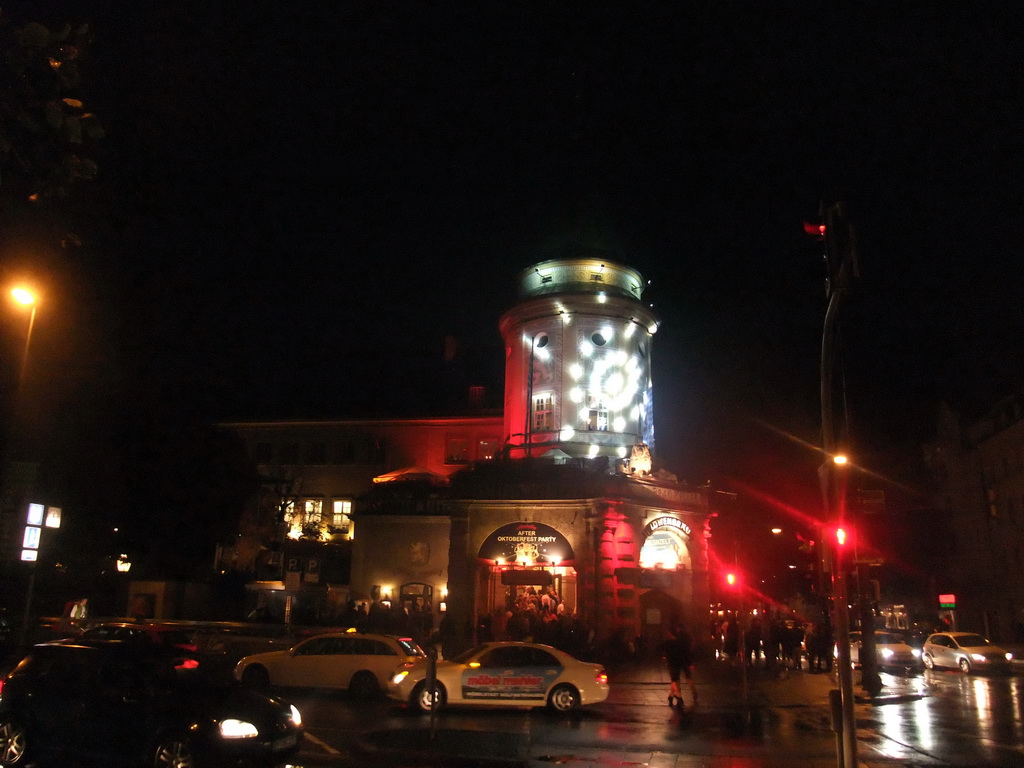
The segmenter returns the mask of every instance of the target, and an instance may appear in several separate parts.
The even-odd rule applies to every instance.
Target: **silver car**
[[[975,633],[959,632],[941,632],[930,635],[925,642],[922,651],[922,659],[926,669],[945,668],[958,668],[965,674],[975,671],[985,670],[1004,671],[1009,669],[1012,659],[1012,654],[999,647],[992,644],[985,638]]]

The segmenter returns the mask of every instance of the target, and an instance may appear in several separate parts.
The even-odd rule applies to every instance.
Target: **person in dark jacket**
[[[683,703],[679,686],[681,677],[685,677],[691,692],[694,706],[698,700],[697,690],[693,677],[693,662],[692,641],[689,635],[681,625],[677,625],[669,631],[668,638],[661,644],[661,650],[667,665],[671,684],[668,702],[670,706],[676,705],[682,707]]]

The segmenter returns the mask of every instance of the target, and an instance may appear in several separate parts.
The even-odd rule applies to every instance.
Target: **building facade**
[[[946,407],[940,414],[936,439],[925,448],[925,458],[935,480],[935,510],[946,519],[951,543],[947,570],[935,578],[935,594],[955,595],[955,609],[945,611],[958,628],[982,632],[988,636],[1006,640],[1024,641],[1024,395],[1006,397],[979,418],[967,423]]]
[[[681,621],[695,628],[708,618],[708,489],[683,486],[664,470],[652,474],[654,435],[652,342],[658,321],[641,300],[644,283],[639,272],[596,255],[539,263],[519,275],[519,300],[499,320],[506,351],[504,413],[433,419],[314,422],[242,423],[224,425],[241,435],[264,480],[264,497],[254,501],[235,551],[221,554],[223,566],[261,570],[261,590],[287,594],[326,589],[340,600],[427,614],[433,627],[441,630],[446,655],[478,639],[531,636],[551,639],[567,625],[573,626],[572,650],[585,653],[618,648],[653,652],[671,625]],[[326,572],[319,563],[312,581],[297,552],[314,547],[348,549],[347,568]],[[279,543],[266,543],[278,531]]]

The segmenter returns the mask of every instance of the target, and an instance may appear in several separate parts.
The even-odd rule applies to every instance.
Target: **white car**
[[[578,660],[566,653],[547,645],[522,642],[490,642],[475,647],[452,659],[436,661],[436,686],[433,693],[426,687],[427,660],[419,660],[396,667],[387,690],[390,699],[409,704],[422,711],[428,711],[436,704],[492,706],[546,706],[558,712],[569,712],[580,706],[606,701],[609,692],[608,677],[602,665]]]
[[[900,635],[883,630],[879,630],[874,632],[875,640],[876,663],[879,668],[896,667],[918,667],[921,662],[921,651],[909,645]],[[854,665],[860,665],[860,652],[863,644],[862,633],[858,631],[850,632],[851,650],[851,660]]]
[[[386,635],[346,632],[316,635],[299,643],[290,649],[253,654],[242,658],[234,668],[234,678],[249,686],[263,689],[270,686],[348,690],[355,694],[367,696],[379,693],[385,689],[397,665],[425,658],[424,652],[411,638]]]
[[[941,632],[930,635],[925,642],[922,651],[922,659],[926,668],[931,669],[943,667],[958,668],[966,674],[976,670],[987,670],[1004,671],[1009,669],[1012,659],[1012,654],[999,647],[992,644],[985,638],[975,633],[959,632]]]

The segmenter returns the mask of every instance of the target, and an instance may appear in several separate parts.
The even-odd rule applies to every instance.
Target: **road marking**
[[[317,738],[307,731],[305,734],[305,738],[321,748],[322,749],[330,754],[337,755],[343,754],[341,752],[325,742]]]

